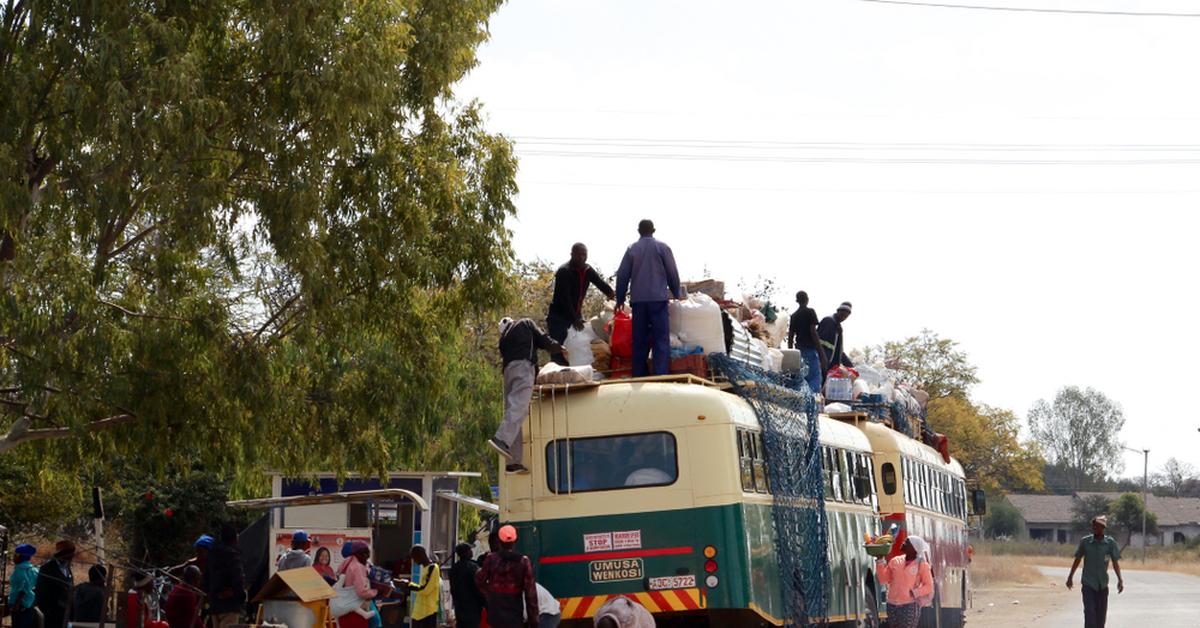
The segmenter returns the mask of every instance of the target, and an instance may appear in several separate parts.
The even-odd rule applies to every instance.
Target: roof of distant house
[[[1167,526],[1200,525],[1200,498],[1186,498],[1164,497],[1148,495],[1148,510],[1156,515],[1158,526]],[[1092,495],[1102,495],[1111,500],[1117,499],[1122,493],[1118,492],[1080,492],[1076,494],[1080,499]]]
[[[1072,509],[1074,497],[1070,495],[1009,494],[1006,499],[1021,512],[1022,517],[1027,524],[1070,524],[1072,519]]]

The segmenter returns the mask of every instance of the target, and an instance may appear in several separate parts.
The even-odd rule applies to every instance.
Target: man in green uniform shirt
[[[1105,628],[1108,598],[1108,583],[1107,562],[1111,558],[1113,569],[1118,579],[1118,593],[1122,593],[1124,586],[1119,564],[1120,550],[1116,541],[1110,536],[1104,535],[1108,519],[1104,516],[1099,516],[1092,520],[1093,534],[1082,539],[1075,553],[1075,559],[1066,582],[1067,589],[1071,589],[1073,585],[1073,577],[1081,562],[1083,562],[1082,585],[1081,589],[1084,607],[1085,628]]]

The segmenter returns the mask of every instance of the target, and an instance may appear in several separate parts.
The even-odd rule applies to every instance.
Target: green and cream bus
[[[566,387],[541,387],[533,400],[523,445],[528,475],[501,474],[500,519],[519,528],[518,548],[534,561],[538,580],[560,600],[565,625],[585,625],[604,602],[615,595],[633,598],[655,614],[659,625],[754,626],[783,625],[784,612],[772,518],[772,497],[761,427],[748,402],[707,381],[688,376],[670,376]],[[873,474],[877,468],[867,436],[857,427],[821,416],[819,430],[827,500],[830,578],[827,616],[815,620],[850,625],[873,622],[881,599],[875,588],[871,560],[862,549],[863,533],[880,529]]]

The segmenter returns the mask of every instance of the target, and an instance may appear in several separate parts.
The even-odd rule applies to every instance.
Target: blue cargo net
[[[733,391],[749,403],[761,424],[770,489],[773,496],[772,516],[786,619],[794,625],[812,625],[828,615],[829,594],[828,534],[816,404],[802,373],[772,373],[721,354],[709,354],[710,370],[729,380],[734,387]]]

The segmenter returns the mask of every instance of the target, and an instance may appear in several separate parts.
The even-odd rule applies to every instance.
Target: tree
[[[504,220],[513,213],[515,162],[509,141],[484,130],[478,105],[456,104],[451,88],[476,62],[475,49],[487,36],[486,21],[501,0],[425,0],[360,3],[310,0],[279,5],[218,0],[201,3],[122,2],[84,3],[49,0],[0,6],[0,236],[0,402],[8,427],[0,452],[34,441],[55,441],[57,456],[137,454],[159,466],[187,451],[213,468],[352,469],[377,472],[414,457],[458,414],[465,317],[505,302],[512,253]],[[32,450],[45,455],[52,444],[42,442]]]
[[[1109,472],[1118,473],[1122,467],[1121,456],[1122,445],[1117,439],[1124,423],[1124,416],[1121,407],[1102,393],[1091,388],[1081,389],[1068,385],[1057,392],[1052,404],[1042,399],[1035,403],[1028,415],[1029,427],[1035,441],[1039,443],[1048,461],[1067,470],[1071,486],[1079,490],[1087,478],[1093,476],[1105,477]]]
[[[954,455],[963,466],[967,476],[978,480],[980,487],[990,492],[1005,490],[1041,491],[1044,487],[1041,470],[1044,463],[1036,443],[1022,443],[1019,438],[1019,427],[1017,418],[1011,411],[976,405],[963,397],[949,396],[930,400],[926,415],[932,428],[948,437]]]
[[[1175,497],[1182,497],[1186,495],[1190,487],[1195,483],[1197,476],[1195,466],[1172,457],[1165,462],[1161,473],[1154,475],[1155,484],[1165,489],[1168,494]]]
[[[1076,498],[1072,506],[1072,529],[1078,534],[1086,534],[1092,531],[1092,521],[1095,517],[1108,514],[1111,503],[1110,499],[1099,493]]]
[[[1111,503],[1109,510],[1110,519],[1109,524],[1115,533],[1124,535],[1125,539],[1122,548],[1127,547],[1131,543],[1134,532],[1141,533],[1143,520],[1143,512],[1145,512],[1146,535],[1157,534],[1157,519],[1154,513],[1145,510],[1141,497],[1133,493],[1124,493]],[[1146,539],[1143,539],[1142,543],[1146,543]]]
[[[985,535],[990,538],[998,538],[1002,537],[1013,538],[1017,537],[1023,529],[1024,522],[1019,510],[1004,499],[997,499],[990,504],[988,513],[985,517],[983,522]]]
[[[897,372],[900,383],[907,383],[928,393],[932,398],[951,397],[967,398],[970,387],[979,382],[976,367],[970,363],[967,354],[959,349],[956,341],[939,337],[936,333],[928,329],[923,329],[920,334],[897,342],[893,341],[865,349],[862,353],[868,362],[880,358],[887,367]]]

